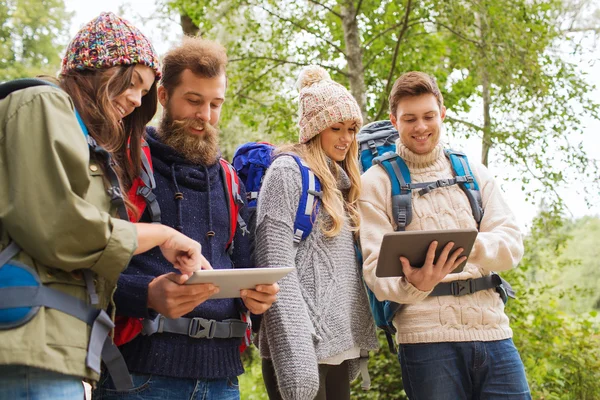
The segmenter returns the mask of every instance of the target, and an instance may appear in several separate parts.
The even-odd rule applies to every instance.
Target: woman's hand
[[[201,244],[194,240],[173,229],[170,235],[159,247],[164,257],[177,269],[183,274],[190,275],[195,271],[201,269],[212,269],[212,267],[206,258],[201,254]]]
[[[438,259],[434,264],[438,241],[433,241],[429,247],[424,265],[420,268],[412,267],[409,262],[405,257],[400,257],[403,272],[407,281],[420,290],[426,292],[431,291],[442,279],[466,260],[465,256],[458,258],[463,251],[463,248],[456,249],[450,256],[449,254],[455,243],[449,242],[443,249]]]
[[[212,269],[211,265],[201,253],[201,246],[197,241],[193,240],[174,229],[161,224],[135,223],[138,236],[138,246],[133,255],[140,254],[158,246],[166,259],[173,264],[176,269],[180,270],[182,274],[190,275],[195,271],[201,269]]]

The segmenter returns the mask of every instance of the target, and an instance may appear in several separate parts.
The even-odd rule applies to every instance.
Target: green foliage
[[[360,387],[362,382],[360,377],[351,384],[351,399],[378,400],[404,400],[408,399],[404,391],[401,376],[401,369],[397,355],[390,352],[384,332],[378,329],[378,336],[380,348],[377,352],[370,352],[369,363],[369,372],[371,379],[371,388],[368,390],[364,390]]]
[[[558,205],[562,204],[556,189],[575,176],[584,176],[596,186],[600,175],[595,161],[589,157],[579,142],[583,115],[600,119],[599,105],[590,99],[591,86],[587,84],[577,65],[582,49],[561,27],[574,21],[569,0],[484,0],[475,2],[455,0],[386,0],[375,2],[344,0],[230,0],[200,3],[190,0],[162,0],[172,9],[191,18],[203,36],[219,40],[227,47],[230,58],[228,100],[222,119],[224,149],[229,154],[240,143],[259,138],[274,142],[295,141],[297,137],[295,79],[303,65],[319,64],[328,69],[333,79],[349,87],[362,108],[367,121],[386,118],[388,113],[387,97],[394,80],[404,71],[419,70],[435,75],[442,89],[448,110],[449,133],[453,136],[479,138],[486,158],[489,147],[498,163],[515,167],[528,195],[541,193]]]
[[[570,270],[572,262],[564,257],[564,252],[569,240],[569,235],[552,213],[544,212],[536,220],[532,232],[527,238],[525,256],[519,268],[504,275],[513,285],[517,291],[518,299],[509,301],[506,311],[509,316],[514,333],[514,340],[523,360],[534,399],[578,400],[600,398],[600,333],[599,320],[595,311],[573,315],[560,310],[558,304],[560,299],[570,294],[576,296],[581,292],[576,288],[562,288],[553,284],[550,276],[563,277]]]
[[[242,355],[242,359],[244,364],[245,372],[242,376],[239,377],[239,381],[241,400],[268,400],[268,398],[262,377],[261,359],[256,348],[251,345]]]
[[[33,76],[40,74],[56,75],[60,67],[60,55],[68,39],[67,35],[72,15],[65,11],[64,0],[8,0],[0,3],[0,81]]]

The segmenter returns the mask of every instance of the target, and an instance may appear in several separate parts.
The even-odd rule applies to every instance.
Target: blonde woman
[[[374,324],[363,287],[355,255],[353,236],[358,231],[360,223],[357,206],[360,189],[360,177],[355,136],[362,124],[361,112],[355,100],[344,87],[332,81],[326,70],[312,65],[303,71],[298,81],[300,143],[282,148],[265,176],[259,197],[257,215],[256,259],[259,266],[292,266],[297,269],[280,282],[280,293],[272,308],[264,315],[258,341],[263,364],[263,375],[270,399],[350,399],[349,383],[358,375],[361,352],[377,348]],[[295,244],[293,227],[302,191],[301,171],[296,161],[284,153],[292,153],[300,157],[320,181],[322,194],[310,234],[304,239]]]

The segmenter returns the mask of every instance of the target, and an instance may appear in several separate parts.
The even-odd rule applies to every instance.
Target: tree
[[[8,0],[0,3],[0,81],[25,77],[29,77],[44,73],[54,75],[60,67],[60,54],[68,37],[68,30],[72,14],[67,12],[63,0]]]
[[[348,86],[361,108],[366,121],[388,118],[387,96],[396,77],[407,70],[422,70],[436,76],[445,96],[445,103],[449,110],[450,134],[459,137],[477,137],[481,142],[483,163],[488,164],[491,150],[498,164],[509,164],[516,167],[524,188],[530,192],[541,189],[560,205],[556,189],[568,179],[568,173],[585,174],[597,185],[598,167],[576,140],[581,131],[581,117],[586,114],[599,119],[598,105],[589,99],[590,87],[579,72],[575,61],[565,61],[564,49],[571,39],[565,32],[566,14],[573,20],[581,14],[574,11],[575,0],[565,3],[561,0],[478,0],[469,1],[445,0],[368,2],[360,0],[233,0],[201,4],[188,0],[170,0],[168,5],[189,20],[198,34],[219,39],[229,50],[230,101],[223,117],[224,136],[227,144],[271,134],[274,140],[294,140],[296,133],[294,125],[295,110],[293,82],[302,66],[317,63],[327,68],[334,79]],[[237,131],[229,130],[230,121]],[[239,129],[251,134],[240,135]]]

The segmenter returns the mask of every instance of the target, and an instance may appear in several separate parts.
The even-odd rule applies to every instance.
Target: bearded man
[[[170,399],[240,399],[237,375],[243,373],[239,349],[244,331],[240,332],[239,323],[230,321],[240,318],[240,311],[248,310],[256,315],[264,313],[276,299],[278,285],[260,285],[254,290],[242,290],[242,299],[206,300],[219,289],[209,284],[184,285],[187,276],[178,274],[156,249],[133,259],[120,278],[114,298],[118,315],[144,319],[144,331],[134,339],[120,347],[133,378],[135,389],[127,392],[116,392],[109,377],[103,377],[93,399]],[[253,267],[250,236],[237,226],[233,250],[228,245],[231,232],[228,196],[224,188],[224,176],[221,170],[217,125],[225,98],[227,57],[224,48],[217,43],[197,38],[185,38],[183,44],[169,51],[164,58],[162,79],[158,92],[163,114],[158,130],[147,127],[147,140],[151,150],[156,186],[154,191],[160,207],[162,223],[176,229],[201,243],[204,255],[215,269]],[[239,212],[243,218],[247,212],[244,205]],[[247,198],[242,184],[241,199]]]

